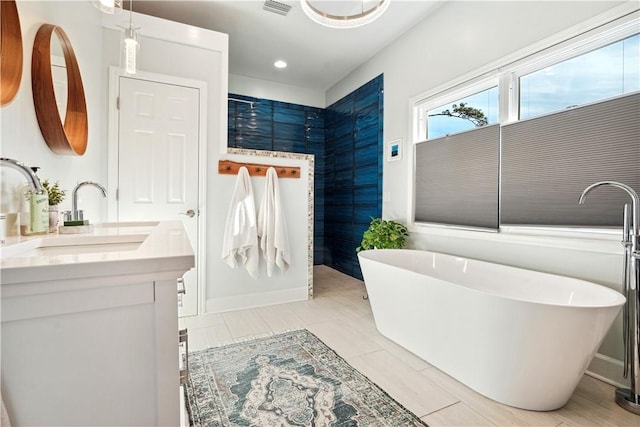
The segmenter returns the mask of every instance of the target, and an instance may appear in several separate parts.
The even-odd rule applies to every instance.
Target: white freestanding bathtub
[[[530,410],[553,410],[565,406],[626,299],[621,294],[606,287],[581,280],[427,251],[382,249],[363,251],[358,255],[377,328],[380,333],[481,394],[507,405]]]

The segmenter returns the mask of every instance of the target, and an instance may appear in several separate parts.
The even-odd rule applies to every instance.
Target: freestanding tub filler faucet
[[[630,377],[630,389],[617,388],[615,394],[615,399],[618,405],[631,412],[640,415],[640,290],[640,253],[639,238],[640,216],[640,201],[636,192],[630,186],[614,181],[601,181],[588,186],[582,193],[579,200],[579,204],[583,204],[588,193],[595,188],[601,186],[612,186],[624,190],[632,198],[632,205],[625,204],[623,215],[623,233],[622,244],[624,248],[623,277],[624,296],[627,300],[624,307],[623,314],[624,371],[624,378]]]
[[[78,190],[82,187],[87,186],[93,186],[97,188],[101,191],[103,197],[107,197],[107,193],[105,188],[100,184],[96,182],[88,181],[79,182],[75,187],[72,192],[72,211],[73,219],[76,220],[82,219],[79,214],[78,208],[77,197]]]

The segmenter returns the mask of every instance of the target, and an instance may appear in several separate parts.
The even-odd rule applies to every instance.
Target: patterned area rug
[[[427,426],[421,420],[394,400],[375,384],[352,367],[321,341],[307,330],[300,330],[189,353],[189,379],[185,393],[191,425],[205,427],[230,426],[270,426],[277,427],[312,426],[316,427],[333,426],[345,427],[366,426],[376,427]]]

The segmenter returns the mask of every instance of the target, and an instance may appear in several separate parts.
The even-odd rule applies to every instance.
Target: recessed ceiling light
[[[278,60],[274,62],[274,66],[277,68],[281,68],[279,69],[285,68],[287,67],[287,63],[284,61],[282,60]]]

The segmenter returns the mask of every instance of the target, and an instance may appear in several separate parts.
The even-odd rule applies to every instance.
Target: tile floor
[[[640,417],[618,408],[613,399],[614,387],[585,375],[568,404],[560,410],[549,412],[526,411],[502,405],[482,396],[380,335],[376,330],[368,301],[362,298],[365,292],[364,283],[325,266],[316,266],[314,270],[314,300],[246,310],[181,319],[181,326],[189,329],[190,351],[229,342],[241,338],[305,327],[320,338],[353,366],[376,383],[394,398],[433,427],[440,426],[626,426],[640,427]]]

